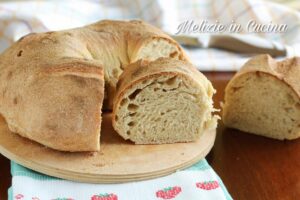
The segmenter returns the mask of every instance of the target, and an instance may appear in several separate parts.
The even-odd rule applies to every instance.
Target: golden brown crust
[[[122,40],[127,48],[127,56],[130,63],[137,61],[136,58],[137,54],[141,47],[150,41],[157,39],[162,39],[166,40],[176,46],[180,54],[179,57],[180,60],[188,60],[188,58],[185,54],[181,47],[180,47],[176,41],[159,29],[144,22],[139,20],[133,20],[126,22],[122,21],[102,20],[102,21],[86,26],[88,28],[99,33],[114,34],[115,36],[113,40],[123,39]]]
[[[292,88],[292,89],[299,97],[300,99],[300,84],[299,80],[300,74],[300,58],[298,57],[291,58],[281,61],[278,62],[275,60],[270,56],[266,54],[262,55],[260,55],[253,58],[248,61],[242,68],[232,79],[234,79],[238,76],[240,76],[247,73],[265,73],[275,77],[276,78],[282,81]]]
[[[197,70],[191,63],[183,61],[178,61],[174,59],[158,58],[155,63],[144,60],[140,60],[136,62],[129,65],[124,72],[119,78],[119,80],[117,84],[117,90],[119,91],[123,90],[124,87],[144,77],[144,76],[148,76],[152,74],[168,72],[166,73],[174,73],[178,74],[181,73],[185,74],[189,76],[197,82],[201,82],[200,86],[204,83],[206,88],[210,88],[211,84],[204,75]],[[162,68],[159,66],[171,66]]]

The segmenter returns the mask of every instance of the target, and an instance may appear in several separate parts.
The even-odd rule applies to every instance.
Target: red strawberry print
[[[24,198],[24,195],[20,194],[17,194],[15,197],[15,199],[19,200]]]
[[[176,197],[181,191],[181,187],[177,186],[173,186],[175,187],[168,187],[163,189],[156,192],[156,197],[158,198],[167,199],[171,199]]]
[[[216,181],[204,181],[206,182],[202,182],[196,183],[196,187],[200,188],[201,189],[207,190],[211,190],[215,189],[219,187],[219,183]]]
[[[91,197],[91,200],[118,200],[118,196],[112,193],[109,194],[107,193],[104,194],[94,195]]]

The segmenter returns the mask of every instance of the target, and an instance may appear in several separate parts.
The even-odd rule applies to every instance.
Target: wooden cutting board
[[[14,133],[10,132],[4,119],[0,115],[0,153],[12,160],[24,166],[36,171],[52,176],[75,181],[93,183],[114,183],[134,181],[154,178],[170,174],[178,170],[190,166],[206,156],[214,144],[216,134],[216,130],[211,130],[204,133],[198,141],[190,143],[184,143],[157,145],[135,145],[128,141],[123,140],[113,129],[111,125],[111,114],[105,113],[103,117],[101,141],[101,148],[100,152],[90,153],[86,152],[74,153],[57,151],[43,146],[20,136]]]

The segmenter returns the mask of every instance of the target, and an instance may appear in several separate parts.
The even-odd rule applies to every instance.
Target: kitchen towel
[[[9,200],[162,200],[166,199],[183,200],[209,200],[213,199],[220,200],[228,200],[232,199],[221,180],[211,167],[209,165],[205,159],[203,159],[191,167],[185,170],[179,171],[167,176],[155,179],[143,181],[118,184],[96,184],[78,183],[51,177],[35,172],[13,162],[11,162],[12,186],[9,190]]]
[[[242,25],[243,29],[239,34],[248,34],[279,43],[287,47],[287,56],[290,57],[300,54],[300,16],[299,12],[278,4],[267,1],[257,0],[174,0],[170,1],[162,0],[104,0],[44,1],[38,0],[36,1],[5,1],[0,3],[0,52],[2,51],[23,35],[33,32],[38,32],[52,30],[58,30],[80,26],[103,19],[141,19],[161,28],[165,31],[171,34],[178,32],[178,26],[182,23],[188,20],[198,24],[203,21],[212,24],[218,22],[222,24],[238,23]],[[253,55],[237,53],[211,48],[207,49],[203,48],[187,48],[187,52],[194,64],[202,71],[229,71],[238,70],[246,60]],[[248,33],[245,27],[253,19],[257,24],[274,25],[287,24],[287,30],[283,33],[266,32]],[[204,38],[208,35],[204,33],[189,33],[189,35],[197,36]]]

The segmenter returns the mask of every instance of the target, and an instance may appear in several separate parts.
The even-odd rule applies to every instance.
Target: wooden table
[[[265,138],[249,134],[242,133],[239,131],[225,128],[221,121],[219,124],[217,138],[214,146],[207,159],[210,164],[222,179],[228,190],[234,199],[259,200],[268,199],[293,200],[300,199],[300,139],[293,141],[279,141]],[[224,93],[224,89],[228,81],[233,75],[233,73],[205,73],[212,82],[214,86],[218,91],[214,98],[216,107],[220,108],[220,103],[223,99]],[[0,199],[7,199],[7,190],[11,183],[9,160],[0,155]]]

